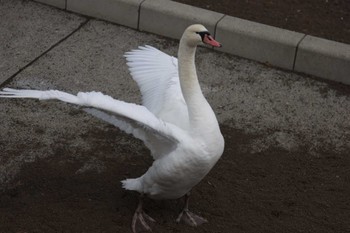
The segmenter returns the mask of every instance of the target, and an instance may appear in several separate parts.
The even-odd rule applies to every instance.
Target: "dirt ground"
[[[159,222],[154,226],[154,232],[240,232],[244,233],[269,232],[311,232],[324,233],[337,232],[342,233],[350,231],[350,183],[349,168],[350,160],[348,154],[335,154],[326,151],[318,156],[307,155],[307,151],[302,149],[293,153],[276,148],[270,148],[266,151],[253,154],[245,152],[243,148],[255,138],[223,125],[222,129],[226,140],[233,143],[227,144],[223,157],[211,172],[193,191],[192,196],[191,209],[207,218],[210,222],[198,228],[175,223],[175,219],[180,210],[182,204],[181,200],[169,201],[146,201],[146,211]],[[124,191],[118,181],[128,177],[134,177],[143,173],[151,163],[150,156],[128,156],[136,149],[124,144],[117,149],[122,151],[122,156],[114,157],[113,147],[107,145],[115,140],[120,140],[120,133],[112,127],[107,126],[106,131],[95,131],[82,136],[89,140],[98,138],[107,142],[94,145],[94,151],[77,152],[66,146],[56,146],[56,157],[27,164],[17,178],[14,187],[8,189],[0,195],[0,208],[7,211],[0,211],[0,232],[114,232],[130,232],[131,219],[137,204],[137,195]],[[89,172],[78,172],[84,162],[78,153],[89,153],[105,165],[103,173],[95,163]],[[145,148],[139,154],[149,154]],[[137,145],[141,143],[129,137]],[[97,151],[103,151],[103,156],[99,155]]]
[[[248,0],[218,0],[214,1],[210,0],[174,0],[180,2],[210,10],[241,18],[250,20],[295,31],[328,39],[350,44],[350,0],[311,0],[307,1],[303,0],[262,0],[258,1]]]

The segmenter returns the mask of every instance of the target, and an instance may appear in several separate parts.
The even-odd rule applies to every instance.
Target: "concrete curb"
[[[184,30],[191,24],[200,23],[206,26],[206,28],[214,34],[217,22],[225,15],[219,13],[199,8],[197,8],[171,1],[163,0],[145,0],[140,9],[140,19],[139,30],[153,33],[165,36],[176,39],[180,39],[182,35]]]
[[[218,23],[216,37],[223,45],[223,51],[243,57],[269,64],[290,70],[293,70],[295,54],[297,49],[298,44],[303,38],[305,34],[290,31],[262,24],[229,16],[226,16]]]
[[[297,52],[295,66],[294,70],[300,72],[306,73],[347,84],[350,84],[350,45],[336,42],[320,38],[307,35],[300,43],[299,48]]]
[[[81,14],[86,15],[105,20],[133,28],[137,28],[139,19],[139,7],[143,0],[67,0],[66,3],[66,9],[69,11],[76,12]]]
[[[195,23],[200,23],[204,25],[212,32],[223,45],[222,51],[286,69],[313,75],[326,79],[350,85],[350,45],[311,36],[250,21],[237,18],[168,0],[36,0],[36,1],[78,13],[110,21],[122,25],[172,38],[179,39],[184,29],[189,25]]]
[[[66,0],[34,0],[34,1],[42,3],[53,6],[57,7],[61,9],[66,9]]]

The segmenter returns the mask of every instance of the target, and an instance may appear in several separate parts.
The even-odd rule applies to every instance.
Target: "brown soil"
[[[309,155],[301,149],[297,154],[275,148],[262,153],[253,154],[242,152],[242,148],[249,144],[254,138],[239,131],[222,126],[226,141],[234,142],[227,145],[222,158],[207,177],[193,190],[191,207],[194,212],[200,213],[210,222],[197,228],[175,223],[175,219],[180,210],[181,201],[146,201],[146,211],[158,221],[153,232],[201,232],[242,233],[271,232],[283,233],[307,232],[324,233],[337,232],[341,233],[350,232],[350,183],[349,168],[350,160],[348,155],[336,155],[325,152],[318,157]],[[9,188],[0,195],[0,232],[29,232],[89,232],[93,233],[102,232],[130,232],[130,224],[137,202],[137,195],[123,190],[119,182],[126,177],[134,177],[143,173],[152,162],[147,150],[142,151],[146,156],[131,156],[133,149],[126,145],[120,146],[119,159],[115,158],[112,147],[95,143],[94,150],[83,152],[102,160],[106,167],[102,172],[94,171],[79,174],[75,171],[83,165],[83,157],[67,147],[57,148],[57,157],[26,164],[13,188]],[[120,133],[111,126],[107,133],[95,131],[85,137],[95,137],[109,142]],[[103,157],[96,153],[100,150],[104,151]]]
[[[218,0],[214,1],[210,0],[175,0],[175,1],[222,13],[233,16],[282,28],[328,39],[350,44],[350,0],[311,0],[307,1],[303,0],[262,0],[258,1],[250,0]]]

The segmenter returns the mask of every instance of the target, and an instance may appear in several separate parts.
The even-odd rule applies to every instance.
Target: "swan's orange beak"
[[[223,46],[210,35],[209,34],[205,34],[203,40],[204,43],[210,45],[214,47],[221,47]]]

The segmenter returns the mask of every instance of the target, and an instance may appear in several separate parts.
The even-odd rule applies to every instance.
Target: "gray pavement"
[[[22,68],[28,64],[66,36],[79,26],[85,19],[76,15],[66,13],[51,7],[26,1],[16,1],[0,0],[0,42],[0,82],[3,82]]]
[[[279,28],[230,16],[220,13],[168,0],[83,0],[36,0],[47,4],[56,6],[69,11],[104,20],[140,30],[180,40],[182,33],[189,24],[202,23],[212,32],[215,37],[225,45],[220,50],[231,54],[279,67],[285,69],[313,75],[329,80],[350,84],[350,45]]]
[[[57,89],[73,93],[80,91],[100,91],[119,99],[132,102],[140,102],[140,96],[136,85],[129,76],[123,55],[123,53],[144,44],[152,45],[172,55],[176,55],[177,41],[97,20],[89,19],[33,2],[14,0],[0,0],[0,82],[7,82],[0,87],[7,87],[41,89]],[[307,156],[318,156],[325,151],[333,153],[344,153],[350,149],[350,92],[347,86],[329,84],[320,80],[311,79],[305,76],[276,69],[205,48],[199,48],[196,60],[198,72],[203,91],[216,112],[221,125],[239,130],[255,137],[245,145],[240,150],[257,153],[273,147],[278,147],[292,152],[304,148],[309,152]],[[119,145],[103,138],[85,137],[92,132],[105,132],[107,137],[110,132],[110,127],[73,106],[52,101],[44,102],[29,100],[0,99],[0,187],[10,184],[25,164],[59,155],[67,147],[86,162],[77,172],[85,172],[87,168],[103,170],[103,165],[95,158],[97,154],[105,154],[96,147],[96,143],[112,146],[116,158],[121,152],[121,147],[127,147],[136,154],[144,148],[139,142],[121,133],[116,136]],[[87,151],[95,151],[93,155]]]

